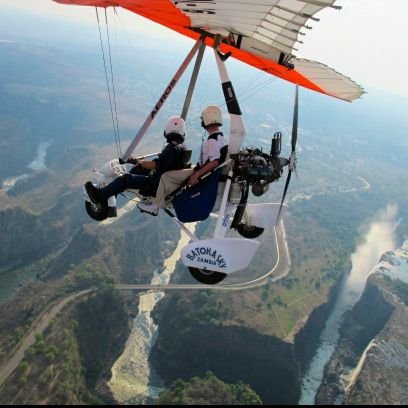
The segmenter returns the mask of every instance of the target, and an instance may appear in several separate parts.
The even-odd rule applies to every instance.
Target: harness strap
[[[224,162],[227,156],[228,150],[228,145],[224,145],[220,150],[220,155],[219,164],[225,163]],[[207,140],[211,140],[210,139],[218,141],[218,136],[224,136],[222,132],[216,132],[208,136]],[[206,163],[203,163],[203,150],[204,142],[201,147],[200,160],[202,164],[199,168],[204,166],[204,165],[208,163],[208,159]]]

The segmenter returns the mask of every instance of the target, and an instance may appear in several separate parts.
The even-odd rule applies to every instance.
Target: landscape
[[[87,216],[84,206],[83,184],[90,179],[93,169],[120,155],[114,137],[97,30],[78,25],[74,35],[69,23],[48,22],[47,32],[12,29],[16,15],[7,16],[9,21],[0,27],[0,317],[0,403],[5,404],[312,404],[317,403],[406,404],[407,308],[408,281],[406,277],[408,228],[408,138],[407,97],[368,87],[363,98],[351,104],[301,89],[300,102],[297,173],[290,185],[283,223],[260,237],[261,246],[249,268],[228,277],[219,288],[199,286],[179,260],[180,245],[189,241],[162,211],[156,218],[138,212],[132,197],[120,197],[120,216],[98,224]],[[115,73],[122,152],[129,143],[191,46],[168,49],[144,40],[129,44],[121,33],[115,49]],[[240,102],[248,134],[245,144],[269,151],[273,132],[283,132],[284,150],[289,157],[294,85],[255,72],[246,65],[230,60],[230,74]],[[197,161],[203,136],[199,118],[203,105],[218,104],[225,113],[225,134],[229,124],[212,52],[207,52],[187,120],[187,143],[193,151],[193,161]],[[168,117],[181,111],[190,73],[186,74],[139,146],[140,155],[160,150],[163,144],[162,127]],[[337,309],[336,340],[329,355],[315,360],[323,343],[326,324]],[[284,176],[259,201],[281,201]],[[189,227],[201,238],[212,234],[213,218]],[[389,383],[387,393],[378,391],[384,365]],[[355,273],[362,282],[357,290],[347,281]],[[136,290],[121,289],[119,285],[146,285]],[[391,348],[396,359],[387,359],[382,353]],[[173,289],[154,289],[154,285],[171,285]],[[358,362],[365,365],[352,377]]]

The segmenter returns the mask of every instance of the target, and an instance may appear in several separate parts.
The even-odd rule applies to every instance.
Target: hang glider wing
[[[327,7],[334,7],[335,0],[252,0],[246,2],[239,0],[83,0],[53,0],[59,3],[101,7],[118,6],[124,8],[194,39],[198,39],[202,34],[206,34],[206,44],[213,47],[215,34],[220,34],[225,37],[220,49],[225,53],[232,52],[232,56],[250,65],[283,79],[318,92],[348,101],[358,99],[364,92],[360,86],[350,79],[321,63],[295,58],[295,42],[301,43],[302,29],[307,28],[306,22],[310,19],[317,20],[315,14]]]

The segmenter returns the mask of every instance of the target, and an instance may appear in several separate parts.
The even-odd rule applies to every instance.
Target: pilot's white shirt
[[[217,160],[221,158],[220,152],[221,148],[226,145],[226,142],[223,136],[224,135],[218,135],[218,136],[217,140],[213,139],[209,139],[204,143],[202,153],[202,157],[200,162],[200,166],[202,166],[208,162],[209,161]],[[212,132],[215,133],[220,133],[218,132]]]

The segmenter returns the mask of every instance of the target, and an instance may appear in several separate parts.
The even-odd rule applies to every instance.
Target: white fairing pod
[[[260,244],[258,241],[246,239],[228,238],[221,239],[219,238],[197,241],[191,243],[184,247],[181,252],[181,260],[185,266],[225,273],[228,274],[246,268],[250,263]]]
[[[120,164],[118,159],[114,159],[105,163],[101,168],[93,170],[93,177],[92,182],[95,187],[100,188],[104,187],[114,180],[116,178],[126,173],[126,168]],[[116,198],[117,197],[113,196],[108,198],[108,207],[116,207]],[[85,189],[84,190],[85,201],[91,202]]]
[[[120,166],[119,161],[118,159],[114,159],[106,163],[99,170],[99,171],[103,176],[115,178],[126,173],[126,172],[125,168],[121,165]]]
[[[280,203],[264,203],[260,204],[248,204],[246,207],[244,216],[243,220],[246,225],[254,226],[262,228],[269,228],[275,226],[279,211]],[[286,208],[285,204],[282,209],[281,218]]]

